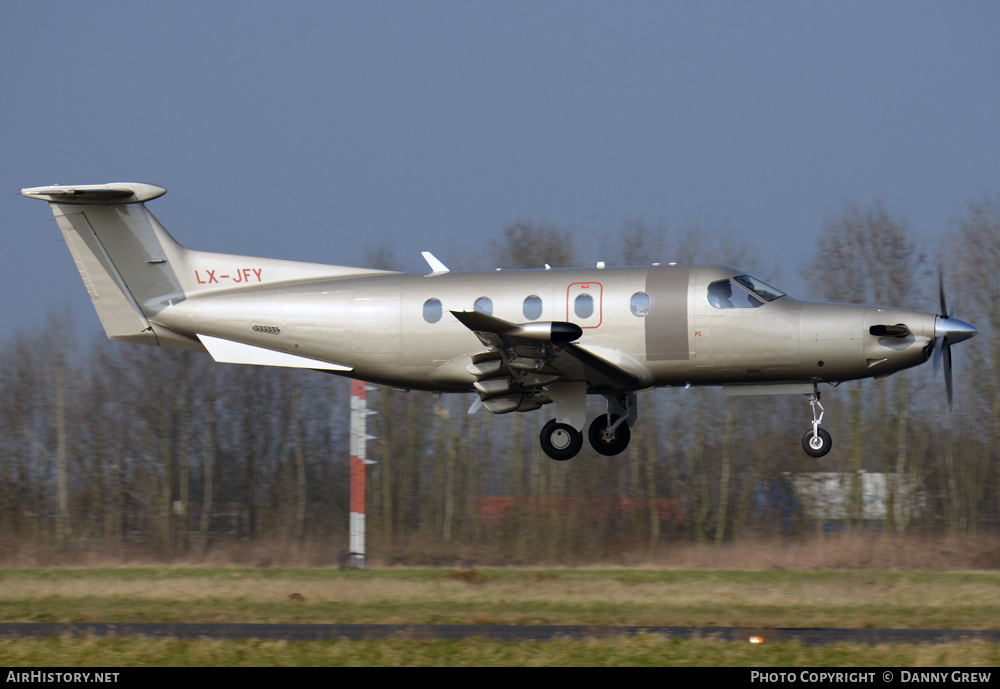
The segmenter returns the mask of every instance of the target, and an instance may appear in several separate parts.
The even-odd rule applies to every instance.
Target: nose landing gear
[[[805,452],[812,457],[818,458],[826,455],[832,447],[832,438],[827,431],[819,427],[824,415],[824,410],[820,400],[820,394],[818,386],[814,385],[814,392],[808,397],[812,412],[812,429],[806,432],[802,439],[802,445]]]

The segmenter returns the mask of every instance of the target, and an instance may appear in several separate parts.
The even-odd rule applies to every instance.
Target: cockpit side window
[[[725,309],[736,308],[732,301],[732,286],[729,280],[720,280],[710,284],[708,288],[708,301],[714,307],[720,309]]]

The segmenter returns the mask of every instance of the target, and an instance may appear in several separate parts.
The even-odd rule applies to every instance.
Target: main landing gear
[[[589,426],[588,437],[591,445],[595,451],[604,456],[614,456],[624,451],[630,442],[630,427],[636,420],[635,393],[618,396],[606,396],[608,400],[608,413],[597,416]],[[543,426],[540,435],[540,444],[544,452],[551,458],[558,461],[566,461],[577,455],[583,446],[583,433],[571,425],[552,419]]]
[[[543,450],[549,457],[557,461],[566,461],[577,455],[582,447],[583,441],[582,433],[567,424],[559,423],[553,418],[543,426],[540,436],[540,443]]]
[[[816,458],[825,456],[832,447],[832,439],[830,434],[825,430],[819,427],[824,414],[824,409],[820,402],[820,395],[818,387],[814,385],[814,392],[808,397],[812,411],[812,429],[806,432],[802,439],[802,445],[805,452],[812,457]]]
[[[604,456],[613,456],[619,454],[625,450],[630,440],[630,430],[625,418],[610,413],[599,416],[591,423],[588,434],[591,445],[595,451]]]

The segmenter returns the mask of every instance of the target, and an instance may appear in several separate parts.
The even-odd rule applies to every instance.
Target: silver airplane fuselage
[[[167,190],[145,183],[24,188],[23,195],[48,201],[107,334],[112,339],[208,352],[218,362],[312,368],[398,388],[478,394],[470,412],[483,408],[492,413],[527,412],[552,404],[556,413],[540,432],[541,446],[552,459],[567,460],[581,450],[589,394],[603,395],[609,407],[590,424],[589,439],[596,452],[609,456],[623,452],[638,416],[636,392],[660,386],[723,386],[728,394],[808,394],[813,411],[812,429],[802,439],[806,453],[822,457],[831,447],[830,435],[821,428],[820,384],[886,376],[933,358],[944,360],[950,400],[950,345],[975,335],[975,327],[948,316],[942,287],[941,314],[881,307],[799,301],[741,271],[721,265],[659,265],[625,268],[509,270],[457,273],[425,251],[432,272],[422,275],[195,251],[179,245],[144,205]]]
[[[474,311],[477,299],[490,299],[492,315],[510,322],[555,321],[576,323],[583,330],[579,345],[637,376],[631,391],[658,386],[838,382],[889,374],[927,361],[935,331],[936,315],[915,311],[845,304],[803,302],[786,295],[755,308],[714,308],[706,297],[709,283],[741,275],[726,266],[663,265],[637,268],[513,270],[435,275],[386,274],[256,285],[195,296],[157,310],[150,321],[194,340],[201,334],[350,367],[349,376],[394,387],[443,392],[472,392],[476,377],[466,369],[484,346],[450,311]],[[874,325],[905,323],[910,332],[902,337],[870,334]],[[585,293],[593,296],[593,313],[583,319],[574,312],[574,297]],[[648,311],[637,317],[629,307],[632,296],[648,294]],[[428,300],[441,302],[441,314],[434,323],[423,316]],[[542,307],[533,320],[525,317],[524,301],[535,296]]]

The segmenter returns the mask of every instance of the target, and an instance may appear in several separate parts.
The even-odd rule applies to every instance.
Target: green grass
[[[1000,663],[1000,645],[981,642],[934,645],[889,645],[869,646],[850,644],[808,647],[792,641],[760,646],[704,640],[682,641],[649,634],[625,639],[502,643],[475,639],[460,641],[371,641],[289,642],[252,640],[235,642],[182,640],[70,638],[15,640],[0,640],[0,665],[9,667],[47,667],[226,666],[538,666],[811,667],[894,667],[951,666],[996,668]]]
[[[406,569],[357,572],[318,569],[156,568],[0,570],[0,622],[259,622],[322,623],[673,625],[695,626],[937,628],[994,629],[1000,616],[1000,574],[984,573],[833,571],[789,572],[612,570],[482,570],[474,572]]]

